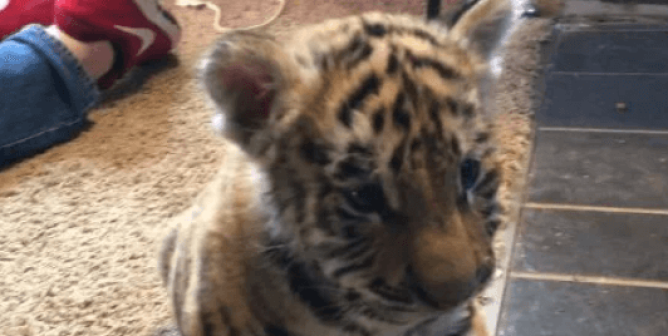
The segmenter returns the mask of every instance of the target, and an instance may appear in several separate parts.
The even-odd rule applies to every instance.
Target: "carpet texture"
[[[151,335],[159,328],[171,323],[171,309],[156,268],[156,255],[168,219],[186,208],[225,158],[225,143],[213,134],[209,123],[211,112],[194,77],[198,59],[218,35],[212,28],[213,12],[205,9],[176,7],[170,0],[165,6],[173,12],[184,28],[183,40],[176,53],[178,61],[166,61],[139,69],[90,114],[91,125],[75,139],[0,172],[0,326],[0,335],[37,336],[88,335],[92,336]],[[506,69],[498,84],[494,100],[498,115],[497,135],[506,173],[502,192],[512,206],[512,190],[520,189],[530,146],[535,80],[538,61],[539,42],[545,38],[551,24],[548,19],[525,20],[508,44]],[[268,30],[283,38],[297,26],[370,10],[423,14],[423,0],[352,1],[288,0],[284,12]],[[271,0],[213,0],[223,9],[221,22],[223,26],[237,27],[260,23],[273,14],[280,4]]]

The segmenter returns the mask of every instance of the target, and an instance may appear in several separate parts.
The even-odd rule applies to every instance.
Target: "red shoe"
[[[147,61],[161,58],[173,49],[180,40],[181,30],[174,17],[160,6],[157,0],[55,0],[54,10],[55,24],[64,32],[74,38],[83,42],[110,41],[115,49],[117,59],[111,71],[98,80],[98,86],[102,89],[108,88],[134,66]]]
[[[49,25],[53,23],[53,12],[54,0],[0,0],[0,40],[18,30],[24,26],[31,23],[36,23],[44,25]]]

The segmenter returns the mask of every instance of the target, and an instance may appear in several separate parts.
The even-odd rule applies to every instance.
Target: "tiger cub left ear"
[[[239,143],[244,149],[248,150],[255,137],[260,134],[270,125],[273,115],[280,109],[281,101],[289,88],[288,81],[293,71],[284,52],[272,37],[263,34],[250,32],[234,32],[223,36],[204,60],[201,69],[201,79],[208,95],[216,106],[217,114],[214,118],[214,123],[225,136]]]

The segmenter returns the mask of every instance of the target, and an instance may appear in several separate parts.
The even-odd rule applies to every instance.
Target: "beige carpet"
[[[181,64],[166,64],[167,69],[154,75],[138,90],[120,91],[89,115],[93,125],[74,140],[18,164],[0,173],[0,335],[16,336],[115,335],[151,335],[154,330],[171,322],[171,309],[156,271],[156,251],[164,233],[166,220],[185,208],[224,159],[225,145],[210,132],[209,120],[210,112],[194,79],[194,69],[202,52],[217,37],[212,28],[213,12],[203,9],[175,7],[171,0],[168,5],[185,29],[183,41],[176,53]],[[509,47],[511,57],[495,100],[499,111],[499,136],[507,170],[505,190],[516,187],[524,168],[530,142],[533,84],[539,40],[544,37],[550,23],[545,19],[534,19],[521,28]],[[422,0],[352,1],[288,0],[284,12],[269,30],[285,37],[295,26],[370,10],[380,10],[420,14],[424,12]],[[279,4],[270,0],[215,0],[223,8],[222,25],[241,26],[262,22],[272,14]],[[127,82],[134,84],[141,82],[147,72],[141,70]]]

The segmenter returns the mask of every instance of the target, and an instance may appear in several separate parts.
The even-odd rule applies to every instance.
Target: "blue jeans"
[[[79,62],[61,42],[46,33],[41,26],[31,25],[0,42],[0,170],[19,159],[35,154],[56,144],[73,138],[85,125],[86,112],[100,100],[100,93],[93,78],[86,73]]]

